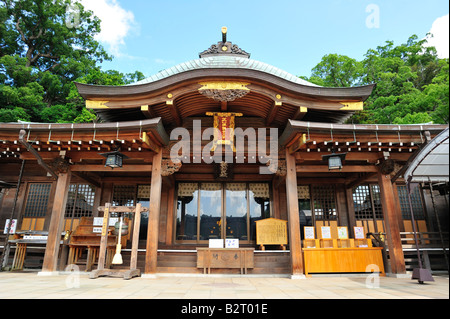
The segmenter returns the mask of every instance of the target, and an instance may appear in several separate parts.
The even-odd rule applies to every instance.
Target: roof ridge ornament
[[[251,54],[245,51],[235,44],[232,44],[232,42],[227,41],[227,27],[222,27],[222,40],[216,44],[211,45],[211,47],[204,51],[198,54],[200,58],[206,57],[210,55],[238,55],[242,57],[250,58]]]

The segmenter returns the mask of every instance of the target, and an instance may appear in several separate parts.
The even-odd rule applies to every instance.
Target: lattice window
[[[135,206],[136,196],[136,185],[115,185],[114,187],[112,205],[115,206]]]
[[[68,200],[67,201],[65,216],[67,218],[71,218],[92,217],[93,213],[93,209],[95,196],[95,187],[85,184],[71,184],[69,188]]]
[[[301,200],[309,200],[310,198],[310,193],[309,186],[305,185],[301,185],[303,186],[297,186],[298,198]]]
[[[383,219],[383,215],[380,197],[380,189],[378,185],[361,185],[353,189],[353,200],[354,204],[355,216],[356,220],[364,220]]]
[[[381,200],[381,194],[380,190],[379,185],[371,185],[372,196],[373,204],[373,208],[375,219],[384,219]]]
[[[420,185],[413,190],[411,197],[411,201],[415,219],[418,220],[425,220],[425,215],[423,203],[421,193],[420,195],[421,190]],[[408,193],[406,185],[397,186],[400,204],[403,219],[407,220],[411,220],[411,212],[408,199]]]
[[[39,183],[34,183],[29,185],[27,199],[24,213],[24,217],[45,217],[47,212],[48,204],[49,197],[51,189],[51,184],[47,183],[37,184]]]
[[[315,220],[337,220],[336,198],[335,193],[335,189],[333,185],[313,185],[312,188],[313,205]]]

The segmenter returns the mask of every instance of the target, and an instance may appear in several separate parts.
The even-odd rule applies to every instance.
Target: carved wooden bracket
[[[174,174],[179,171],[182,166],[182,162],[174,163],[172,160],[168,159],[164,159],[162,160],[161,169],[161,175],[164,177],[170,176]]]
[[[244,82],[224,81],[210,81],[208,82],[204,82],[198,83],[203,86],[199,89],[199,93],[200,93],[206,97],[214,100],[220,102],[231,102],[243,97],[251,91],[247,87],[248,83]]]
[[[233,164],[230,164],[224,161],[223,162],[214,164],[214,176],[215,180],[222,181],[226,181],[233,180],[234,176],[233,168]]]
[[[230,90],[221,90],[207,89],[205,90],[201,90],[199,91],[200,93],[208,98],[221,102],[231,102],[243,97],[249,93],[251,91],[245,90],[238,90],[234,89]]]
[[[274,160],[269,160],[266,165],[268,166],[269,171],[278,176],[284,177],[287,173],[286,161],[284,160],[272,161]]]
[[[66,160],[61,157],[58,157],[54,159],[50,164],[51,169],[57,174],[66,173],[68,172],[70,167],[70,163]]]

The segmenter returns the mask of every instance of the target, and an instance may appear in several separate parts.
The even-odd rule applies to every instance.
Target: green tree
[[[358,112],[347,121],[354,123],[409,124],[428,122],[449,123],[449,78],[448,59],[439,59],[435,48],[426,46],[426,39],[420,40],[414,34],[403,44],[397,46],[391,41],[387,41],[384,46],[379,46],[375,49],[369,49],[362,61],[357,61],[351,58],[334,54],[325,56],[319,64],[312,69],[311,78],[303,78],[319,85],[333,87],[344,87],[360,85],[377,84],[372,94],[365,103],[364,111]]]
[[[330,54],[323,57],[320,63],[312,69],[312,74],[309,80],[314,83],[322,86],[333,87],[349,87],[360,83],[362,74],[362,64],[356,60],[343,55],[334,54]]]
[[[0,121],[5,122],[25,121],[62,123],[67,122],[89,122],[97,119],[95,113],[85,109],[84,102],[75,88],[74,81],[91,84],[114,85],[125,85],[144,78],[143,74],[139,72],[125,74],[115,71],[102,71],[97,65],[103,61],[113,59],[94,38],[100,31],[100,20],[75,0],[0,0]]]

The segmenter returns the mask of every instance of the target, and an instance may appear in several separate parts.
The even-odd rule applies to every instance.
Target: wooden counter
[[[306,277],[311,273],[359,273],[370,272],[374,269],[367,269],[367,266],[372,265],[376,265],[381,275],[385,275],[382,253],[382,247],[356,247],[354,248],[303,248],[304,260],[304,268]]]
[[[247,274],[247,268],[254,268],[254,248],[197,248],[197,268],[203,268],[205,274],[207,269],[209,275],[211,268],[223,268],[240,269],[242,274]]]

